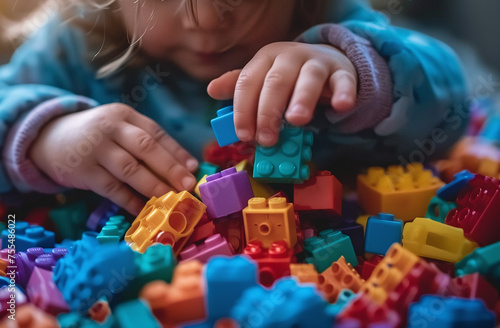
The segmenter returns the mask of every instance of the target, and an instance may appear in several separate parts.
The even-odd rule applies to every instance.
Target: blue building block
[[[2,248],[8,248],[8,245],[14,243],[16,252],[25,252],[29,248],[35,247],[52,248],[55,246],[55,235],[53,232],[45,230],[43,227],[29,224],[29,223],[21,221],[16,221],[15,228],[10,230],[15,233],[14,235],[10,234],[8,229],[2,230]]]
[[[443,200],[451,202],[455,202],[460,191],[467,186],[468,183],[475,175],[466,170],[462,171],[454,175],[454,180],[440,188],[437,192],[437,196]]]
[[[208,175],[206,176],[212,175],[220,171],[220,166],[206,162],[201,162],[198,167],[198,169],[195,175],[196,180],[198,181],[204,177],[202,176]]]
[[[433,328],[491,328],[495,327],[495,316],[493,312],[489,311],[481,300],[477,299],[449,298],[433,295],[423,295],[419,302],[411,305],[409,310],[408,323],[407,328],[414,328],[420,327]]]
[[[53,280],[61,291],[71,309],[84,315],[97,300],[104,298],[109,302],[111,307],[119,299],[118,295],[124,291],[135,277],[134,253],[125,243],[100,245],[96,238],[97,234],[86,232],[81,240],[77,241],[67,255],[58,261],[54,269]]]
[[[334,319],[327,309],[329,305],[319,294],[314,286],[298,284],[294,278],[286,277],[278,280],[269,291],[260,286],[254,287],[246,290],[241,298],[231,312],[231,316],[239,323],[241,327],[264,328],[275,328],[279,327],[288,328],[305,328],[312,327],[319,328],[323,327],[328,328],[333,327]]]
[[[321,231],[318,237],[306,238],[305,243],[304,250],[306,254],[306,261],[311,264],[314,264],[318,272],[322,272],[332,265],[331,264],[339,259],[343,255],[348,263],[349,263],[354,267],[358,265],[358,262],[350,238],[339,231],[334,231],[330,229]]]
[[[80,239],[82,234],[86,230],[85,226],[88,216],[87,206],[85,202],[82,201],[74,203],[58,208],[54,209],[49,212],[49,217],[56,227],[57,231],[58,239],[74,239],[72,240]]]
[[[492,115],[489,115],[480,132],[479,135],[481,138],[492,142],[493,143],[498,143],[500,140],[500,115],[496,114]]]
[[[109,243],[118,244],[123,237],[130,226],[130,223],[126,220],[124,216],[111,216],[97,237],[97,241],[101,244]]]
[[[205,268],[206,284],[205,301],[208,318],[206,323],[214,324],[217,320],[230,316],[231,309],[243,293],[247,289],[258,285],[258,281],[257,264],[249,258],[245,256],[235,256],[230,258],[222,257],[214,257],[207,263]]]
[[[369,217],[366,228],[365,241],[365,251],[371,253],[382,255],[384,255],[394,242],[401,243],[402,237],[403,224],[401,220],[396,220],[392,214],[381,213],[378,215]]]
[[[353,246],[356,256],[364,256],[365,250],[365,239],[364,230],[363,226],[358,223],[354,221],[348,220],[343,219],[341,225],[334,230],[338,230],[349,237]]]
[[[211,124],[218,143],[220,147],[226,146],[239,141],[239,140],[236,134],[234,122],[234,117],[233,106],[229,106],[218,110],[217,113],[217,117],[211,120]]]
[[[311,149],[313,142],[313,135],[311,131],[305,131],[304,129],[296,127],[284,127],[280,133],[278,142],[274,146],[270,147],[257,146],[255,156],[253,177],[264,181],[278,183],[302,183],[309,178],[309,168],[307,164],[312,158],[312,153]]]
[[[341,314],[344,309],[348,307],[351,302],[356,298],[357,294],[352,291],[348,289],[343,289],[339,294],[336,303],[329,305],[328,309],[328,313],[333,316],[335,317],[340,314]]]
[[[456,203],[448,202],[442,199],[437,196],[435,196],[430,200],[425,217],[441,223],[445,223],[446,215],[447,217],[448,212],[455,208],[456,208]]]
[[[142,301],[138,299],[136,299],[128,302],[123,303],[118,306],[113,310],[113,314],[120,328],[135,328],[139,327],[150,328],[161,328],[162,326],[153,315],[149,307]]]

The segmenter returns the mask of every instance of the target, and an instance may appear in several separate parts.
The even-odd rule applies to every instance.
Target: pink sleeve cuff
[[[3,151],[3,156],[5,163],[6,170],[13,184],[19,191],[24,192],[34,191],[42,193],[58,193],[66,188],[56,183],[39,170],[27,155],[30,147],[36,139],[44,125],[58,116],[91,108],[98,106],[97,102],[91,99],[79,96],[72,95],[52,99],[41,103],[32,110],[9,131]]]
[[[300,36],[297,41],[312,43],[323,43],[332,45],[343,51],[347,57],[354,65],[358,74],[358,94],[354,108],[346,113],[339,113],[333,110],[326,110],[325,115],[330,122],[342,133],[355,133],[367,128],[372,128],[390,115],[393,102],[392,92],[393,86],[391,72],[387,63],[372,46],[369,41],[353,33],[343,26],[334,24],[325,24],[316,27]]]

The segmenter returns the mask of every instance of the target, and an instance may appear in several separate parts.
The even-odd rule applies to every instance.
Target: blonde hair
[[[129,36],[118,12],[119,10],[115,0],[48,0],[52,5],[57,4],[62,15],[66,22],[74,25],[82,29],[86,35],[89,50],[89,59],[96,68],[98,78],[107,77],[126,67],[136,67],[144,65],[147,59],[140,49],[141,38],[146,31],[139,31],[137,27]],[[319,23],[323,22],[327,0],[298,0],[293,20],[293,28],[292,35],[295,36],[309,27]],[[195,0],[183,0],[178,10],[185,9],[194,21],[197,22]],[[150,0],[134,0],[136,7],[135,17],[138,21],[142,4]]]

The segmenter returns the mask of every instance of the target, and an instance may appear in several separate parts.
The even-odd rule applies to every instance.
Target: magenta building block
[[[207,182],[199,186],[200,193],[202,201],[207,207],[207,214],[210,219],[218,218],[242,211],[247,206],[248,200],[254,196],[248,175],[246,171],[237,172],[236,168],[232,167],[221,172],[211,175],[206,178]]]
[[[52,278],[53,274],[52,272],[38,267],[35,267],[28,283],[26,291],[31,302],[42,310],[55,316],[60,315],[58,314],[69,312],[70,310],[69,306],[64,299],[62,294],[55,284]]]
[[[183,250],[180,254],[180,260],[196,259],[203,263],[207,263],[210,258],[217,255],[232,256],[235,254],[233,247],[229,244],[227,240],[219,234],[215,234],[215,235],[208,237],[202,244],[198,245],[192,245]]]

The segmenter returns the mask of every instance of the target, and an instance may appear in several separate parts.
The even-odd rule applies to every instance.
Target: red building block
[[[236,254],[240,254],[245,246],[245,233],[243,223],[243,217],[241,213],[237,213],[230,216],[224,218],[216,219],[213,222],[216,228],[216,232],[223,236],[232,246]]]
[[[254,159],[255,150],[255,146],[253,144],[242,142],[238,142],[224,147],[220,147],[216,141],[207,145],[204,150],[203,157],[204,161],[217,165],[219,165],[222,169],[226,169],[233,166],[246,159],[248,162],[253,163]]]
[[[488,309],[494,311],[498,300],[498,292],[483,276],[477,273],[462,276],[452,279],[447,291],[447,295],[472,299],[482,299]]]
[[[500,181],[497,179],[477,174],[459,194],[457,198],[457,208],[450,211],[447,216],[445,222],[450,225],[457,227],[462,228],[467,237],[483,246],[491,244],[500,240],[500,235],[498,232],[500,229],[500,221],[497,214],[500,213]]]
[[[361,274],[360,274],[362,279],[367,280],[370,276],[375,268],[380,262],[383,258],[383,256],[377,255],[368,260],[365,260],[362,265]]]
[[[336,319],[336,324],[347,327],[368,328],[372,325],[378,324],[378,326],[386,328],[394,328],[399,327],[403,322],[397,312],[391,309],[385,304],[377,304],[371,301],[370,296],[362,294],[352,302]]]
[[[234,255],[234,251],[232,247],[224,237],[219,234],[215,234],[205,240],[202,244],[198,245],[192,245],[184,249],[180,254],[180,259],[183,260],[196,259],[205,264],[212,256],[221,255],[226,256],[230,256]]]
[[[193,233],[186,243],[185,248],[189,246],[200,242],[213,235],[217,233],[215,226],[213,222],[214,221],[209,221],[207,216],[205,213],[202,218],[195,228],[194,229]]]
[[[270,249],[266,250],[263,246],[262,242],[256,240],[249,242],[242,253],[250,257],[258,263],[259,269],[259,280],[262,285],[266,287],[271,287],[275,280],[281,277],[290,275],[290,264],[296,262],[293,250],[289,249],[285,241],[281,241],[273,242]]]
[[[342,211],[342,184],[328,171],[319,171],[317,174],[302,184],[294,184],[294,208],[298,211],[318,211],[318,210],[331,212],[333,214],[340,216]]]

